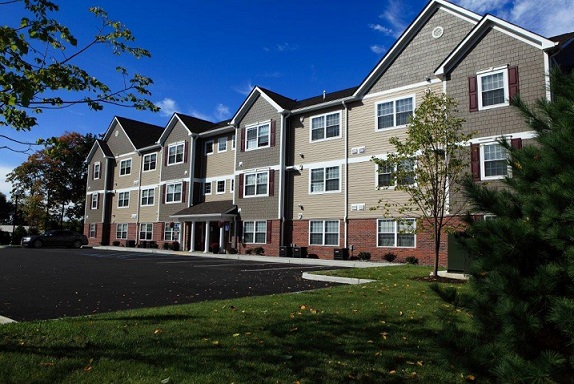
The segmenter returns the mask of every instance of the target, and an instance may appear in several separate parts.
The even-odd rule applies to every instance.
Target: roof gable
[[[229,124],[235,125],[243,118],[260,95],[265,100],[279,113],[289,110],[297,102],[284,96],[283,96],[260,87],[256,86],[251,92],[235,114]]]
[[[155,125],[135,120],[117,116],[115,116],[109,126],[104,136],[103,140],[107,142],[111,137],[116,126],[119,126],[125,134],[134,150],[140,149],[154,145],[163,131],[163,128]]]
[[[170,119],[167,125],[162,134],[158,140],[158,143],[163,145],[179,121],[187,131],[189,135],[198,134],[210,129],[214,126],[214,123],[209,121],[186,115],[179,113],[174,113]]]
[[[98,139],[97,139],[92,146],[92,147],[86,158],[85,163],[90,163],[93,158],[98,150],[99,149],[103,153],[104,157],[109,158],[113,158],[113,154],[105,141]]]

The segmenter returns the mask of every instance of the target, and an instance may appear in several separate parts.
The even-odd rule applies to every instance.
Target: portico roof
[[[229,218],[234,217],[237,213],[237,207],[232,200],[226,200],[222,201],[206,202],[199,203],[184,209],[170,216],[171,218],[192,219],[196,219],[209,220]]]

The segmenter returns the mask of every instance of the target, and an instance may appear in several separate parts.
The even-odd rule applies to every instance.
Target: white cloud
[[[393,33],[392,29],[386,27],[380,24],[370,24],[369,27],[370,28],[376,31],[381,32],[387,35],[392,35]]]
[[[235,91],[242,95],[247,96],[250,94],[254,87],[251,83],[250,80],[248,83],[242,86],[235,87],[234,90]]]
[[[386,48],[384,46],[378,45],[375,44],[375,45],[370,46],[370,50],[374,53],[378,55],[380,55],[386,52]]]
[[[186,113],[193,117],[204,120],[209,121],[213,120],[212,119],[212,117],[208,115],[193,109]]]
[[[284,43],[282,44],[277,44],[276,47],[277,51],[282,52],[294,51],[298,49],[298,46],[296,45],[292,45],[288,43]]]
[[[10,192],[12,189],[12,184],[6,181],[7,174],[13,171],[14,167],[4,166],[5,165],[0,165],[0,192],[4,193],[9,199],[10,197]]]
[[[489,13],[493,13],[493,11],[499,11],[503,10],[510,1],[508,0],[457,0],[456,3],[463,7],[479,14]]]
[[[387,8],[379,17],[385,21],[386,23],[390,24],[391,28],[383,27],[392,32],[392,34],[395,38],[399,37],[408,25],[408,21],[407,21],[400,16],[409,14],[405,10],[401,1],[397,0],[390,0]]]
[[[162,116],[170,116],[174,113],[179,111],[179,108],[177,104],[173,99],[169,98],[164,98],[163,100],[155,103],[153,104],[160,108],[160,112]]]
[[[223,120],[229,117],[230,115],[229,107],[224,105],[220,103],[220,104],[217,105],[215,115],[218,121],[219,120]]]

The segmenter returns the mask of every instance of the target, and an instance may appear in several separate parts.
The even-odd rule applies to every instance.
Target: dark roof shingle
[[[116,118],[121,125],[136,149],[139,149],[154,145],[161,135],[164,129],[163,127],[126,118],[117,116]]]

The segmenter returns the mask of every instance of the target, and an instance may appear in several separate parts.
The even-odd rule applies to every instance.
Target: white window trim
[[[176,142],[178,143],[169,144],[167,148],[166,165],[169,166],[180,164],[184,163],[185,159],[185,142]],[[176,161],[171,163],[170,164],[169,158],[170,156],[169,151],[170,149],[176,147],[175,158],[177,160],[177,147],[179,146],[183,146],[182,159],[181,161]]]
[[[92,238],[96,238],[97,236],[97,227],[96,223],[90,223],[89,228],[89,237]],[[93,236],[92,234],[93,231]]]
[[[227,141],[228,137],[227,136],[225,137],[220,137],[217,141],[217,145],[218,153],[220,153],[227,152],[227,145],[228,147]],[[225,143],[225,147],[222,151],[222,148],[221,150],[220,143],[223,142]]]
[[[507,65],[502,67],[492,68],[492,69],[481,71],[477,73],[477,88],[478,106],[478,110],[486,110],[496,108],[509,106],[509,98],[510,100],[509,92],[508,73],[508,69]],[[488,106],[483,106],[482,95],[482,77],[493,75],[498,73],[503,73],[504,102]]]
[[[412,100],[412,106],[413,108],[412,113],[414,117],[416,106],[416,94],[409,94],[400,96],[394,98],[386,99],[379,101],[374,104],[374,112],[375,122],[374,126],[375,128],[375,132],[382,132],[406,127],[409,124],[400,125],[396,125],[396,117],[397,113],[396,106],[396,101],[411,98]],[[380,128],[378,126],[378,106],[381,104],[390,103],[391,101],[393,104],[393,120],[394,124],[392,127]]]
[[[393,184],[388,186],[379,186],[379,180],[378,176],[380,175],[379,170],[379,165],[375,163],[375,187],[378,189],[390,190],[394,190],[398,185],[397,180],[396,181],[395,179]],[[413,187],[416,187],[417,185],[416,179],[413,184],[409,184],[405,186]],[[414,165],[414,169],[418,168],[417,167],[417,163],[415,158],[411,158],[415,161]],[[393,167],[393,172],[395,172],[397,167]]]
[[[332,112],[319,115],[311,116],[309,119],[309,143],[315,143],[325,141],[340,139],[342,136],[342,116],[340,111]],[[336,114],[339,116],[339,135],[327,138],[326,136],[327,130],[327,116]],[[312,140],[312,136],[313,129],[312,124],[313,119],[323,117],[324,117],[325,121],[325,125],[323,129],[324,133],[324,137],[321,139]]]
[[[157,169],[157,160],[158,158],[157,153],[150,153],[152,154],[147,154],[143,156],[142,168],[142,172],[151,172]],[[155,165],[153,169],[149,168],[151,169],[146,170],[145,168],[146,158],[153,156],[154,155],[156,156]]]
[[[175,204],[180,203],[182,202],[184,190],[183,189],[183,182],[179,182],[175,183],[166,183],[165,192],[165,204]],[[168,201],[168,197],[169,193],[168,190],[169,186],[176,186],[178,185],[182,186],[181,187],[180,196],[179,200],[176,200]],[[175,192],[171,193],[175,195]]]
[[[320,219],[310,219],[308,225],[309,225],[308,230],[308,244],[311,246],[319,246],[334,247],[338,247],[340,243],[341,239],[340,232],[340,220],[334,220],[336,219],[331,220],[327,219],[322,220]],[[325,234],[326,236],[325,227],[325,223],[329,221],[336,221],[337,223],[337,244],[325,244]],[[311,234],[312,236],[311,227],[311,223],[314,222],[322,222],[322,244],[312,244],[311,241]]]
[[[215,153],[214,140],[207,140],[204,144],[204,152],[207,156],[211,155]],[[211,144],[211,151],[209,152],[207,151],[208,145],[209,144]]]
[[[174,222],[174,226],[172,229],[170,226],[170,222],[165,222],[164,227],[163,240],[166,241],[175,241],[180,242],[181,238],[181,223],[177,222]],[[179,225],[179,231],[177,231],[177,238],[174,238],[173,234],[176,233],[175,228],[176,225]],[[172,234],[171,235],[171,239],[167,239],[166,234],[168,233]],[[170,231],[168,232],[167,230],[169,227]]]
[[[236,148],[236,134],[232,134],[231,139],[231,148],[233,152]]]
[[[122,160],[121,159],[119,166],[119,177],[123,177],[131,175],[131,171],[133,166],[132,158],[127,158]],[[128,173],[122,174],[122,164],[127,162],[129,161],[130,163],[130,172]]]
[[[269,196],[269,171],[263,171],[259,172],[252,172],[246,173],[244,174],[243,185],[243,198],[248,198],[265,197]],[[262,173],[266,173],[267,175],[266,193],[264,194],[257,194],[257,175]],[[255,175],[255,181],[256,179],[255,188],[255,194],[251,195],[247,195],[246,193],[247,183],[247,176],[250,175]]]
[[[336,193],[340,193],[342,189],[342,173],[340,165],[336,165],[332,166],[316,167],[309,169],[309,178],[308,193],[311,195],[332,194]],[[326,181],[327,183],[326,176],[326,168],[334,168],[339,167],[339,176],[338,189],[333,191],[325,191]],[[322,191],[312,192],[312,170],[323,169],[324,173],[324,177],[323,182],[324,190]]]
[[[229,179],[230,191],[230,193],[234,193],[235,185],[235,180],[236,179],[233,178]]]
[[[220,195],[221,194],[225,194],[226,192],[226,180],[224,179],[222,180],[216,180],[215,185],[216,183],[216,186],[215,190],[216,194]],[[221,182],[223,182],[223,191],[221,192],[218,191],[218,184]]]
[[[128,234],[129,226],[127,223],[117,223],[116,226],[116,239],[121,240],[126,239],[128,238]],[[125,226],[125,232],[121,230],[121,234],[125,233],[125,237],[118,237],[119,227],[120,226]]]
[[[250,151],[257,150],[265,148],[269,148],[271,143],[271,120],[267,120],[269,121],[248,125],[245,128],[245,152]],[[259,141],[259,127],[264,126],[264,125],[268,125],[268,142],[266,146],[260,146],[258,145],[254,148],[248,148],[248,131],[251,129],[256,129],[257,131],[257,144]]]
[[[138,240],[147,241],[152,241],[153,239],[153,223],[140,223],[138,234]],[[142,229],[142,228],[145,224],[146,228],[146,230],[148,226],[151,226],[151,231],[145,231],[145,233],[149,233],[151,238],[150,239],[141,237]]]
[[[92,193],[91,198],[91,210],[98,209],[98,205],[99,195],[98,193]]]
[[[245,232],[246,234],[245,228],[245,224],[248,223],[253,223],[254,227],[253,228],[253,242],[248,242],[244,242],[244,244],[267,244],[267,221],[265,220],[249,220],[243,222],[243,235],[241,241],[245,241]],[[257,231],[256,231],[258,221],[259,223],[264,222],[265,224],[265,231],[264,233],[265,237],[265,241],[263,242],[256,242],[256,237]]]
[[[93,168],[93,180],[99,180],[101,177],[101,162],[95,162]],[[97,176],[96,178],[96,174],[95,170],[97,166],[98,171],[97,172]]]
[[[490,142],[486,143],[481,143],[479,147],[480,151],[480,180],[499,180],[503,179],[507,177],[511,177],[511,168],[509,164],[507,164],[507,171],[506,175],[488,176],[485,175],[485,162],[484,147],[491,145],[501,145],[497,142]],[[509,155],[507,151],[507,160]]]
[[[155,197],[155,188],[146,188],[141,190],[140,203],[142,207],[154,206],[156,198]],[[151,204],[149,204],[149,192],[147,198],[148,202],[147,204],[143,204],[142,200],[144,196],[143,195],[144,191],[153,191],[153,203]]]
[[[377,248],[388,248],[409,249],[413,249],[417,247],[416,224],[416,219],[412,218],[403,218],[399,219],[395,218],[377,218],[376,221],[376,232],[377,240],[376,238]],[[394,224],[394,246],[387,246],[379,245],[378,239],[379,231],[379,220],[393,220]],[[413,235],[414,237],[413,246],[398,246],[398,233],[399,235],[398,226],[400,220],[413,220],[414,225],[413,226]]]
[[[117,208],[120,209],[129,208],[130,200],[130,191],[121,191],[123,192],[118,192],[118,201]],[[121,193],[122,194],[126,194],[127,192],[128,199],[127,197],[128,204],[124,206],[120,206],[120,203],[123,199],[120,198]]]

